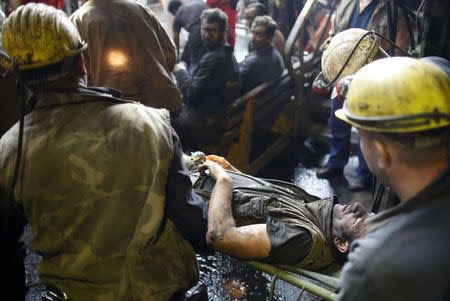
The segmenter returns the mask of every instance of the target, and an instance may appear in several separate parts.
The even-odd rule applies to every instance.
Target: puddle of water
[[[229,256],[217,253],[209,256],[197,256],[200,268],[200,278],[208,286],[208,292],[209,300],[214,301],[249,300],[265,300],[269,294],[270,284],[270,276],[264,274]]]
[[[236,300],[259,301],[268,300],[270,293],[272,280],[272,276],[261,272],[245,264],[245,263],[223,254],[217,253],[215,255],[205,256],[197,256],[200,269],[200,278],[208,286],[208,296],[210,301],[232,301]],[[283,281],[279,280],[276,283],[273,300],[280,301],[292,301],[296,300],[307,301],[316,301],[320,299],[306,292],[302,293],[300,289]]]

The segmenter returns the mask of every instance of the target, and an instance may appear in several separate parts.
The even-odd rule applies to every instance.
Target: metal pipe
[[[389,40],[394,41],[395,41],[395,37],[393,32],[393,28],[392,11],[389,0],[384,0],[384,2],[386,7],[386,11],[388,19],[388,30]],[[391,44],[391,48],[390,46],[388,53],[391,57],[394,53],[394,50]]]
[[[394,0],[393,3],[393,7],[392,26],[393,39],[390,40],[396,43],[397,28],[398,14],[398,0]],[[391,45],[390,52],[391,50],[391,55],[395,55],[395,50],[394,46]]]
[[[410,16],[408,13],[408,11],[404,3],[401,2],[399,3],[402,14],[405,19],[406,24],[410,41],[410,53],[414,53],[416,49],[415,37],[414,34],[413,29],[413,25],[411,21]]]
[[[297,76],[293,64],[291,57],[292,57],[294,50],[294,46],[295,46],[300,34],[304,34],[306,23],[308,18],[312,12],[317,0],[308,0],[305,4],[290,33],[286,42],[285,51],[285,63],[290,74],[293,79],[295,79],[295,83],[297,86]],[[301,38],[300,43],[300,48],[299,46],[300,56],[299,58],[301,69],[304,64],[303,55],[303,50],[305,46],[303,41]],[[300,84],[303,85],[303,83]]]
[[[247,264],[265,273],[278,276],[276,277],[297,287],[301,288],[310,293],[323,299],[324,300],[331,301],[335,300],[337,296],[335,292],[328,290],[301,278],[291,273],[285,271],[279,268],[272,265],[262,263],[253,261],[248,261]]]

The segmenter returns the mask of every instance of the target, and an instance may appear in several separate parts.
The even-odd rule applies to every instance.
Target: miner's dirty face
[[[338,250],[342,253],[347,253],[350,244],[353,240],[364,236],[367,228],[368,218],[374,214],[366,211],[358,202],[353,205],[342,205],[338,204],[333,206],[333,216],[332,233],[334,242]]]

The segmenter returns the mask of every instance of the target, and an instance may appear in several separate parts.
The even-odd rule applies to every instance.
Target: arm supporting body
[[[208,216],[209,214],[208,222],[207,241],[215,250],[226,253],[233,256],[245,259],[260,259],[268,257],[271,249],[270,241],[267,233],[266,224],[256,224],[239,227],[237,227],[232,214],[232,208],[231,204],[232,200],[233,185],[231,179],[221,167],[214,163],[207,161],[204,168],[209,169],[211,173],[216,180],[216,184],[212,192],[209,207]]]

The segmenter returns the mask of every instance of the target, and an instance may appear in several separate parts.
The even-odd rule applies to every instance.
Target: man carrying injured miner
[[[208,156],[205,163],[198,168],[199,172],[191,172],[194,191],[203,197],[205,201],[209,201],[207,242],[216,250],[239,258],[279,264],[287,264],[306,269],[317,270],[324,268],[337,261],[345,261],[351,241],[364,235],[369,214],[361,205],[340,205],[335,197],[320,199],[307,193],[296,185],[282,181],[264,180],[241,173],[229,164],[223,157]]]

